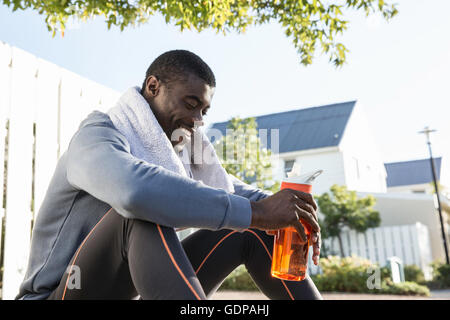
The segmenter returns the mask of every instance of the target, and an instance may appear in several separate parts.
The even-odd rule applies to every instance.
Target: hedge
[[[407,266],[405,269],[406,282],[394,284],[390,278],[390,270],[386,267],[379,268],[378,264],[372,264],[369,260],[354,256],[342,258],[334,256],[320,259],[320,265],[322,270],[322,274],[310,276],[320,292],[344,292],[361,293],[384,294],[409,295],[430,296],[430,291],[426,286],[413,282],[423,279],[423,273],[416,267]],[[241,265],[226,278],[219,290],[229,290],[258,291],[259,289],[253,281],[243,265]],[[370,268],[374,270],[378,268],[380,277],[380,288],[369,289],[367,284],[368,278],[371,274],[366,271]]]

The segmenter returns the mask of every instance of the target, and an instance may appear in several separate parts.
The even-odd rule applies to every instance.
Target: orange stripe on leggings
[[[73,266],[74,266],[80,251],[92,233],[104,218],[110,213],[113,208],[110,208],[97,223],[91,230],[82,242],[80,246],[76,252],[74,259],[70,267],[68,275],[64,289],[63,295],[62,296],[62,300],[64,300],[68,284],[72,270]]]
[[[200,269],[206,261],[207,259],[220,244],[222,242],[228,237],[232,234],[238,232],[236,231],[232,231],[219,240],[219,242],[215,245],[204,259],[198,268],[196,272],[196,274],[198,273]],[[243,230],[251,233],[257,237],[257,238],[263,246],[269,257],[272,262],[272,255],[263,241],[254,231],[247,229]],[[290,295],[291,300],[295,300],[292,294],[285,283],[281,278],[280,280],[288,293],[289,297]]]
[[[251,233],[256,236],[263,246],[270,258],[270,260],[272,260],[272,256],[269,251],[267,247],[260,237],[253,231],[249,229],[245,229],[244,231],[247,231]]]
[[[157,223],[157,227],[163,243],[166,250],[175,267],[189,288],[191,290],[198,300],[201,300],[200,296],[197,293],[187,279],[181,269],[180,269],[173,256],[170,249],[167,244],[165,238],[159,225]]]
[[[236,231],[232,231],[219,240],[218,242],[210,251],[199,266],[195,273],[197,274],[201,268],[208,258],[212,253],[220,244],[222,242],[228,237],[234,233],[238,232]]]
[[[251,233],[256,236],[265,249],[270,258],[270,260],[272,260],[272,256],[269,251],[267,247],[263,241],[254,231],[247,229],[243,230]],[[291,300],[295,300],[287,286],[284,281],[280,279],[282,283],[289,295],[291,299]]]

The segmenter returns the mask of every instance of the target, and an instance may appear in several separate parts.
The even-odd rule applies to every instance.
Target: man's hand
[[[319,263],[320,254],[321,242],[321,236],[320,232],[313,232],[312,235],[313,251],[313,255],[312,258],[315,265],[318,265]]]
[[[302,219],[311,226],[312,230],[311,238],[313,245],[313,261],[317,266],[320,253],[321,238],[320,237],[320,229],[316,212],[317,206],[311,194],[291,189],[283,189],[271,196],[256,202],[251,202],[252,212],[252,219],[250,227],[263,230],[275,230],[291,226],[295,228],[303,241],[307,240],[304,228],[299,219]]]

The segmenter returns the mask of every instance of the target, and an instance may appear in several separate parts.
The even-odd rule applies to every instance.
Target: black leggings
[[[273,237],[260,230],[247,229],[243,232],[224,229],[216,231],[198,230],[180,242],[174,229],[146,221],[124,218],[111,208],[100,220],[82,242],[73,257],[57,288],[51,294],[48,299],[132,299],[138,296],[142,299],[206,299],[216,291],[226,277],[239,265],[244,264],[252,278],[263,293],[271,299],[322,299],[321,295],[309,277],[300,282],[279,280],[270,276]]]

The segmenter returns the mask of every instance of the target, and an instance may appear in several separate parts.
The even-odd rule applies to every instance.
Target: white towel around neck
[[[196,157],[196,161],[195,165],[190,166],[188,157],[183,157],[183,162],[180,156],[185,152],[186,148],[179,154],[176,153],[170,141],[157,120],[145,98],[141,95],[139,87],[131,87],[121,96],[115,106],[109,109],[107,113],[111,119],[114,125],[125,137],[128,141],[131,147],[130,151],[134,156],[147,162],[157,165],[186,177],[190,177],[211,187],[219,188],[231,193],[235,193],[232,181],[221,164],[210,141],[202,131],[199,131],[195,134],[201,134],[202,140],[202,159],[201,163],[197,163],[198,155]],[[208,155],[208,160],[205,161],[204,155]],[[191,170],[192,176],[187,171]]]

